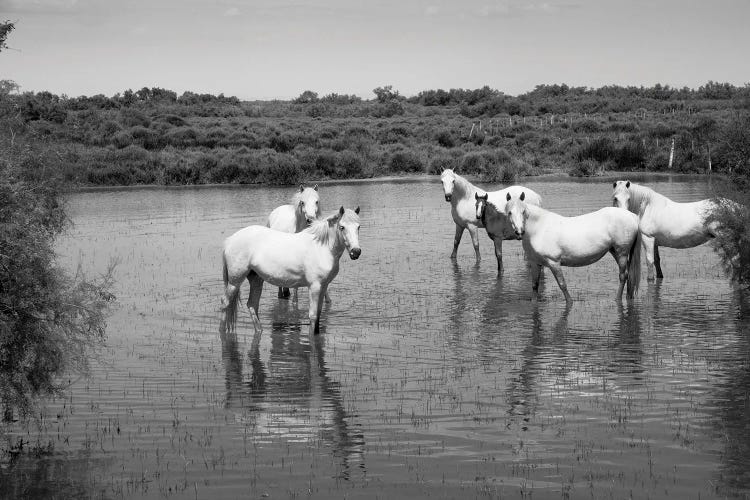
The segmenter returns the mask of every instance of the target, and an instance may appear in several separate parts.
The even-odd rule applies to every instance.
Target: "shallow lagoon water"
[[[748,301],[729,284],[710,245],[684,250],[662,249],[663,282],[643,283],[637,299],[616,305],[617,269],[610,256],[587,268],[563,269],[575,304],[568,312],[552,275],[546,270],[539,303],[534,302],[519,242],[504,242],[505,272],[498,280],[490,239],[481,233],[482,263],[476,267],[468,233],[464,236],[456,263],[449,260],[454,226],[438,180],[326,184],[319,187],[324,210],[361,206],[361,258],[354,262],[344,255],[321,320],[321,336],[307,336],[307,294],[301,289],[299,303],[278,300],[274,286],[265,286],[259,316],[265,329],[255,350],[250,317],[243,306],[235,336],[220,333],[221,240],[244,225],[264,222],[269,211],[292,196],[290,188],[224,187],[81,192],[70,197],[69,212],[75,224],[59,245],[65,263],[101,270],[117,259],[117,304],[109,321],[106,345],[92,364],[91,376],[72,380],[66,398],[49,403],[44,418],[28,429],[14,428],[11,437],[52,452],[26,453],[0,467],[0,497],[188,498],[506,498],[700,497],[750,496],[750,355]],[[524,184],[542,194],[545,207],[569,216],[610,205],[610,181],[530,180]],[[680,202],[709,196],[710,187],[702,178],[649,178],[648,185]]]

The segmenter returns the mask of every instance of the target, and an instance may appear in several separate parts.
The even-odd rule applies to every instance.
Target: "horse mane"
[[[331,248],[336,241],[336,237],[338,224],[337,224],[330,228],[328,221],[328,216],[314,221],[305,229],[302,231],[312,235],[314,240],[319,242],[322,245]],[[341,218],[347,218],[352,219],[359,224],[359,216],[348,209]]]
[[[630,211],[639,215],[641,215],[647,205],[659,194],[652,189],[648,187],[633,183],[631,183],[629,188],[627,188],[630,193]]]
[[[335,227],[333,228],[329,227],[328,220],[326,217],[312,222],[303,232],[312,234],[313,239],[325,246],[331,246],[331,239],[335,239]]]
[[[302,191],[298,190],[295,190],[295,192],[291,199],[291,204],[295,206],[296,207],[302,199],[302,196],[307,189],[311,189],[313,188],[305,187]]]

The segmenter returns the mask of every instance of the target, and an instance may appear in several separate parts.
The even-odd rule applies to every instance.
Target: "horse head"
[[[614,191],[613,192],[613,206],[620,208],[629,209],[629,206],[631,194],[629,189],[631,185],[630,181],[615,181],[613,184]]]
[[[483,195],[479,195],[479,193],[475,193],[475,202],[476,218],[480,220],[484,220],[484,216],[488,198],[488,193],[485,192]]]
[[[354,260],[358,259],[361,254],[361,249],[359,243],[359,238],[360,220],[358,215],[360,211],[359,206],[355,210],[345,209],[342,205],[340,210],[328,218],[328,223],[330,227],[338,226],[336,231],[337,237],[341,239],[351,259]]]
[[[525,225],[527,217],[527,213],[525,199],[525,192],[522,192],[518,198],[513,198],[510,193],[507,194],[506,199],[505,213],[509,220],[518,239],[522,238],[525,232]]]
[[[319,217],[320,213],[318,186],[317,184],[311,188],[300,185],[299,191],[296,196],[297,204],[296,208],[300,214],[304,216],[308,225]]]
[[[445,169],[441,174],[441,181],[443,188],[445,198],[446,202],[451,202],[453,194],[453,190],[455,182],[455,175],[452,169]]]

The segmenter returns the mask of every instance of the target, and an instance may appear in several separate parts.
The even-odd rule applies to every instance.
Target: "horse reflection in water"
[[[643,366],[644,355],[640,337],[642,327],[638,304],[618,305],[611,336],[602,338],[600,344],[590,337],[582,338],[579,332],[570,329],[569,320],[572,308],[567,306],[557,318],[550,322],[544,321],[542,305],[536,303],[531,315],[532,331],[528,343],[519,355],[521,364],[510,381],[507,392],[508,414],[513,418],[522,417],[525,427],[542,404],[552,398],[561,401],[576,401],[605,387],[609,397],[619,397],[636,387],[646,385],[641,375],[645,370]],[[607,323],[612,320],[611,314],[605,314],[601,319]]]
[[[325,335],[307,336],[300,334],[300,325],[289,316],[296,316],[299,311],[287,301],[280,301],[274,306],[272,328],[270,335],[270,350],[267,361],[262,360],[259,334],[255,334],[246,358],[241,355],[236,334],[220,326],[223,359],[225,364],[226,404],[227,409],[241,410],[235,418],[246,419],[253,424],[253,432],[256,440],[263,441],[273,438],[324,443],[338,460],[338,477],[347,481],[355,470],[365,471],[363,452],[365,443],[363,433],[356,428],[351,428],[338,384],[329,378],[325,360]]]

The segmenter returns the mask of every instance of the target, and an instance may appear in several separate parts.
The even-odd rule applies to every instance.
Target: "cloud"
[[[68,12],[76,10],[79,6],[79,0],[4,0],[3,10],[19,13],[34,12],[41,12],[45,13],[58,12]]]
[[[528,15],[541,14],[550,15],[578,7],[577,4],[566,2],[544,1],[545,2],[516,0],[500,0],[492,2],[476,5],[474,9],[474,14],[484,18],[493,17],[519,17]]]

